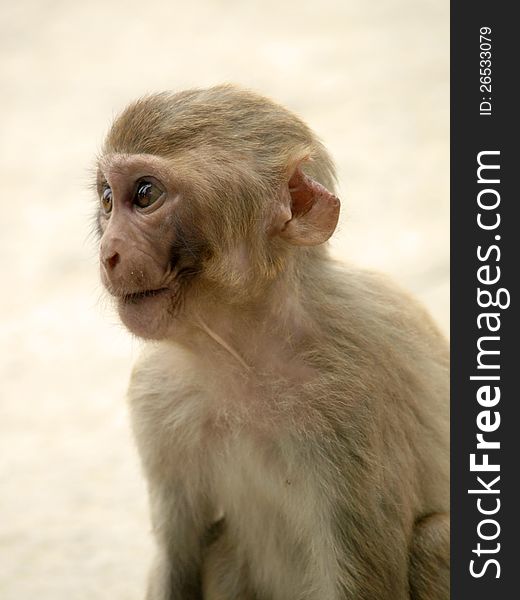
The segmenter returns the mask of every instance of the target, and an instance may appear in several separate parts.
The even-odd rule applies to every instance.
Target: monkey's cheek
[[[160,296],[146,298],[136,301],[126,301],[122,299],[118,300],[118,310],[121,320],[130,332],[139,337],[149,340],[158,340],[163,339],[167,336],[173,317],[173,297],[169,294],[165,294]]]

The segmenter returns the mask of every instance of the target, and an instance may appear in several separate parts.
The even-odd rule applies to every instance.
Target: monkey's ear
[[[279,235],[294,245],[303,246],[311,246],[321,244],[328,240],[334,231],[338,222],[340,203],[339,199],[331,193],[323,186],[302,172],[298,165],[289,180],[288,185],[290,201],[290,212],[284,207],[284,220],[279,231]]]

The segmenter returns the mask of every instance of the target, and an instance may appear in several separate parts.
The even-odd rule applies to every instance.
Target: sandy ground
[[[443,329],[448,330],[448,8],[447,0],[346,0],[294,3],[205,0],[200,2],[27,0],[18,3],[2,1],[0,32],[0,170],[1,192],[0,233],[2,295],[0,301],[0,600],[136,600],[141,598],[151,551],[144,485],[129,432],[124,396],[128,373],[139,345],[124,332],[102,296],[97,276],[96,243],[89,235],[93,200],[88,187],[94,157],[112,117],[131,99],[151,90],[174,89],[231,81],[253,87],[281,101],[304,117],[331,149],[339,169],[344,214],[332,248],[336,255],[389,272],[427,304]]]

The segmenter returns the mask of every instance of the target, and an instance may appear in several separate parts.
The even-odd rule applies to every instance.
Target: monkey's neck
[[[238,351],[228,344],[219,334],[214,331],[205,323],[203,319],[199,316],[198,320],[201,328],[208,336],[222,348],[240,364],[245,370],[249,372],[251,368],[240,355]]]
[[[270,371],[274,373],[294,361],[299,347],[312,331],[314,325],[302,306],[302,291],[294,278],[281,278],[272,285],[267,294],[246,305],[238,305],[216,300],[203,302],[194,310],[182,342],[188,345],[192,352],[218,366],[232,363],[246,374]]]

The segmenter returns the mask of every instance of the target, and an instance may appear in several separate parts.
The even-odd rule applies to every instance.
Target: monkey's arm
[[[149,576],[146,600],[202,600],[201,579],[201,556],[204,531],[201,519],[197,519],[198,515],[193,515],[193,507],[189,507],[181,490],[176,491],[168,486],[151,486],[150,497],[152,524],[157,546],[155,559]]]
[[[450,595],[450,526],[448,514],[433,514],[419,521],[415,526],[410,554],[410,596],[412,600],[447,600]]]
[[[200,573],[205,535],[211,523],[211,516],[207,503],[208,494],[205,488],[203,466],[206,462],[201,454],[201,443],[197,410],[202,404],[189,378],[189,371],[183,364],[183,355],[168,353],[166,365],[159,346],[145,351],[138,361],[132,375],[128,395],[134,432],[148,485],[153,532],[156,539],[157,553],[149,578],[147,600],[198,600],[202,598]]]

